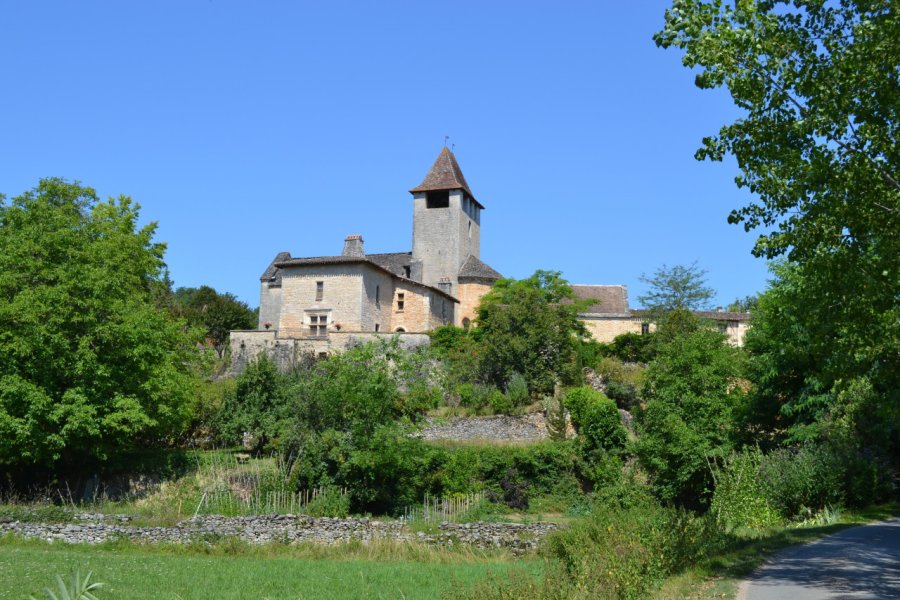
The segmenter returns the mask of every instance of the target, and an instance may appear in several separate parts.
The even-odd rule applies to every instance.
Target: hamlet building
[[[260,278],[259,326],[257,330],[231,332],[232,371],[241,371],[247,362],[262,351],[272,355],[282,368],[289,368],[303,355],[322,355],[342,349],[355,342],[386,335],[398,335],[405,346],[428,344],[427,332],[446,323],[466,327],[474,320],[480,299],[502,275],[480,259],[482,203],[473,194],[453,153],[445,146],[423,181],[412,189],[413,240],[411,252],[366,254],[362,235],[347,235],[340,254],[314,257],[293,257],[288,251],[277,253]],[[576,296],[594,301],[581,318],[595,339],[606,342],[625,332],[644,333],[650,328],[645,312],[628,309],[627,287],[619,285],[573,285]],[[735,344],[741,344],[749,315],[741,313],[710,313]]]

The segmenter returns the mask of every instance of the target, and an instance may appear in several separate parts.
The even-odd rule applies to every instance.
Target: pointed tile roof
[[[471,281],[475,280],[488,282],[492,283],[502,278],[501,274],[474,256],[470,255],[460,269],[458,276],[459,281],[467,280]]]
[[[428,173],[420,185],[410,190],[411,193],[428,191],[462,189],[480,208],[484,208],[475,198],[469,187],[453,153],[445,146]]]

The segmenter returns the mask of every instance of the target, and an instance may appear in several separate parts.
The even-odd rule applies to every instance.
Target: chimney
[[[361,257],[365,257],[364,247],[364,243],[361,235],[350,235],[346,237],[344,248],[342,254],[344,256]]]

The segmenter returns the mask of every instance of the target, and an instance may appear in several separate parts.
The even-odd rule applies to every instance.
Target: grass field
[[[67,575],[77,570],[83,575],[93,570],[92,580],[106,584],[97,594],[100,600],[177,599],[191,600],[230,599],[438,598],[451,588],[472,586],[477,579],[489,573],[500,575],[513,570],[537,576],[542,568],[542,561],[534,558],[521,560],[422,549],[417,557],[412,547],[400,552],[393,558],[383,549],[374,551],[383,559],[364,558],[372,552],[364,548],[345,550],[248,548],[240,544],[235,554],[229,555],[227,545],[206,554],[203,550],[168,547],[145,547],[128,543],[113,543],[94,547],[82,545],[72,546],[7,538],[0,539],[0,598],[20,600],[30,593],[41,599],[43,588],[53,585],[55,574]]]

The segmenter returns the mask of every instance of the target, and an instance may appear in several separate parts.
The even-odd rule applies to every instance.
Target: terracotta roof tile
[[[597,301],[584,312],[592,314],[625,314],[629,312],[628,306],[627,287],[623,285],[570,285],[578,299]]]
[[[470,255],[460,269],[458,275],[458,279],[462,282],[464,279],[488,281],[492,283],[502,278],[501,274],[474,256]]]
[[[410,190],[411,193],[438,190],[445,190],[462,189],[480,208],[484,208],[475,198],[470,189],[453,153],[448,148],[444,147],[437,159],[420,185]]]

